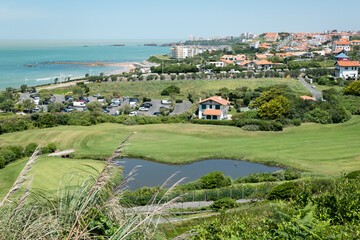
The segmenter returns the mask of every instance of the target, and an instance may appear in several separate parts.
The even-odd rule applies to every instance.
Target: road
[[[312,88],[310,84],[306,82],[306,80],[302,77],[300,75],[299,80],[311,93],[315,99],[321,99],[322,97],[322,91],[320,90],[316,90],[313,88]]]
[[[170,115],[174,115],[183,113],[189,109],[192,105],[192,103],[188,101],[183,101],[183,103],[176,103],[174,110]]]

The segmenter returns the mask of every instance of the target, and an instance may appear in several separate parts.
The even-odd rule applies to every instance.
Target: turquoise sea
[[[170,47],[150,46],[144,46],[144,43],[155,43],[159,44],[171,42],[164,40],[134,40],[120,41],[116,40],[82,41],[52,41],[0,41],[0,90],[10,87],[18,87],[23,84],[30,86],[38,85],[46,83],[52,83],[56,77],[61,81],[68,77],[73,78],[83,77],[87,72],[91,75],[99,75],[102,71],[106,74],[127,70],[125,67],[113,66],[88,67],[79,65],[69,64],[47,64],[47,62],[93,62],[97,61],[102,62],[137,62],[145,60],[150,56],[170,53]],[[125,44],[125,46],[110,46],[114,44]]]

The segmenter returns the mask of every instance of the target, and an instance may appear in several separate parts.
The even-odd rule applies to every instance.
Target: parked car
[[[99,94],[94,94],[93,97],[98,97],[102,95]]]
[[[31,89],[27,92],[32,93],[36,93],[36,90],[35,89]]]
[[[133,111],[129,113],[129,116],[137,116],[137,112],[135,111]]]
[[[312,85],[311,88],[315,89],[317,87],[314,85]]]
[[[153,112],[155,113],[152,115],[157,116],[161,115],[161,112]]]
[[[87,103],[89,102],[89,99],[86,97],[80,97],[79,100],[84,101]]]
[[[128,96],[123,96],[123,100],[126,100],[131,98]]]
[[[74,102],[73,105],[75,107],[85,107],[86,106],[85,102],[81,101],[76,101],[78,102]]]
[[[104,114],[105,113],[109,113],[110,111],[106,109],[103,109]]]
[[[167,100],[161,100],[161,104],[166,105],[171,105],[171,101]]]
[[[145,107],[141,107],[140,106],[139,111],[148,111],[149,109]]]
[[[118,107],[121,106],[117,103],[113,102],[108,106],[111,107]]]
[[[140,107],[150,108],[152,105],[145,103]]]
[[[144,102],[143,105],[153,106],[154,105],[150,102]]]
[[[71,111],[67,108],[61,108],[61,112],[69,112]]]

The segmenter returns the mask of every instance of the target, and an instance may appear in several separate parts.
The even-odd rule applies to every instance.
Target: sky
[[[288,31],[293,32],[321,32],[325,30],[360,30],[360,16],[357,12],[360,7],[360,0],[304,0],[300,1],[290,0],[183,0],[65,0],[0,0],[0,39],[4,40],[73,39],[188,39],[190,35],[203,37],[224,36],[237,36],[245,32],[251,32],[255,33]]]

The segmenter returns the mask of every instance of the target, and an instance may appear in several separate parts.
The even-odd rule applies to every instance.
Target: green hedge
[[[195,124],[202,124],[217,125],[236,126],[241,128],[242,127],[248,125],[254,125],[258,126],[260,131],[282,131],[284,125],[279,122],[269,120],[251,119],[247,119],[227,120],[212,120],[198,119],[194,119],[190,121]]]

